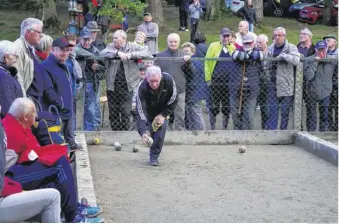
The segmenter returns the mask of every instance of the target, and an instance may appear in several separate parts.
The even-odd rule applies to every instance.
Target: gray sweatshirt
[[[189,13],[190,17],[196,19],[200,19],[200,14],[203,12],[201,6],[199,2],[197,5],[193,5],[195,4],[193,2],[189,7]]]

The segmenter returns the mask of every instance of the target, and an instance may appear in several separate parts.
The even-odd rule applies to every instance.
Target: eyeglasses
[[[29,30],[32,31],[40,35],[41,37],[43,34],[43,32],[41,31],[39,31],[32,29]]]
[[[281,37],[286,35],[283,34],[275,34],[272,36],[277,37]]]
[[[229,38],[231,36],[228,34],[224,35],[223,34],[223,38],[227,38],[225,37]]]

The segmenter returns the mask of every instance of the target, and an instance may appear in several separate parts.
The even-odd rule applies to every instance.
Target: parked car
[[[299,21],[306,22],[309,24],[311,24],[322,23],[323,19],[324,9],[324,2],[319,2],[321,3],[312,6],[308,6],[303,8],[299,13]]]
[[[230,10],[231,8],[231,11],[235,12],[235,13],[239,11],[240,8],[241,10],[242,6],[243,8],[245,4],[244,0],[232,0]],[[225,0],[225,5],[226,3],[226,1],[228,0]]]
[[[323,0],[302,0],[298,2],[291,5],[289,9],[289,12],[297,17],[299,16],[299,14],[300,10],[301,10],[305,7],[312,6],[317,4],[321,2],[323,2]]]

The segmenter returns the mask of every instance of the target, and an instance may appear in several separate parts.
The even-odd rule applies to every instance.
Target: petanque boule
[[[101,143],[99,138],[94,138],[93,141],[94,146],[95,145],[99,145]]]
[[[132,152],[136,153],[140,150],[139,149],[135,144],[132,149]]]
[[[153,139],[150,137],[149,137],[147,142],[147,146],[150,147],[151,147],[153,143]]]
[[[245,153],[246,149],[246,147],[245,146],[241,146],[239,149],[239,153]]]
[[[122,146],[119,142],[115,142],[113,145],[116,151],[121,151],[122,147]]]

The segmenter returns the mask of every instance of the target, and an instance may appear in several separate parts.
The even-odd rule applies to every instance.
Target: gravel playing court
[[[247,151],[243,154],[238,153],[239,146],[235,145],[217,146],[189,145],[165,146],[160,158],[160,167],[153,167],[147,166],[148,154],[148,148],[140,147],[139,153],[132,153],[132,145],[127,145],[119,152],[114,150],[112,146],[89,146],[89,153],[98,204],[102,206],[104,210],[101,216],[108,222],[338,222],[338,173],[336,167],[295,146],[273,146],[251,145],[247,146]]]

